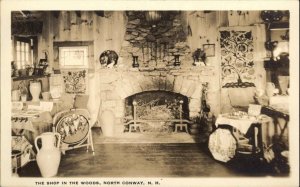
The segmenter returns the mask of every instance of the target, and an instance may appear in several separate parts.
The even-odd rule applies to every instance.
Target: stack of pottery
[[[61,157],[61,153],[59,148],[60,146],[61,135],[59,133],[47,132],[46,133],[42,133],[41,135],[36,137],[35,142],[35,146],[37,150],[37,153],[36,160],[42,176],[45,177],[52,177],[56,175],[57,173],[60,162]],[[42,145],[41,150],[38,146],[38,139],[42,139],[41,140]]]
[[[191,123],[189,130],[190,130],[190,134],[195,135],[199,134],[199,125],[196,123],[192,124]]]

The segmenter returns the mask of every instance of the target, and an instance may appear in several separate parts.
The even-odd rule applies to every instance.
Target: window
[[[88,46],[70,46],[66,47],[59,47],[59,60],[60,68],[88,68]]]
[[[25,69],[27,65],[32,66],[33,66],[33,39],[23,38],[16,38],[15,43],[15,62],[18,70],[19,69]]]

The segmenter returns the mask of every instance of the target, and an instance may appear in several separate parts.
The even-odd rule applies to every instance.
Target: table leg
[[[254,127],[253,134],[253,140],[254,140],[253,144],[253,148],[252,153],[255,154],[257,153],[257,147],[259,150],[259,158],[263,158],[263,150],[262,133],[262,124],[260,123],[255,123],[257,124],[253,124],[253,129]]]

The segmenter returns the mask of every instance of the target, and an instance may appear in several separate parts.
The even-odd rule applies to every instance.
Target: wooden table
[[[287,127],[288,129],[289,119],[289,112],[285,110],[281,110],[281,109],[269,106],[266,106],[262,107],[261,113],[265,114],[273,118],[274,124],[276,126],[275,131],[275,135],[279,135],[279,139],[283,139],[282,138],[286,132]],[[283,123],[279,123],[280,119],[283,119]]]
[[[262,125],[270,125],[271,120],[272,119],[265,115],[261,115],[257,117],[253,116],[247,116],[246,114],[242,116],[233,116],[229,114],[222,114],[217,117],[216,124],[217,129],[210,135],[209,142],[209,148],[211,152],[215,159],[223,162],[227,162],[233,158],[234,158],[237,153],[244,153],[238,150],[239,144],[243,139],[244,137],[249,140],[249,143],[252,147],[251,155],[256,155],[262,158],[263,154],[264,147]]]
[[[11,118],[12,126],[12,133],[15,135],[24,135],[27,139],[33,146],[34,142],[34,139],[39,135],[44,132],[48,132],[52,131],[52,117],[49,111],[34,111],[30,110],[33,112],[28,113],[29,110],[21,110],[22,111],[13,111],[12,114]]]

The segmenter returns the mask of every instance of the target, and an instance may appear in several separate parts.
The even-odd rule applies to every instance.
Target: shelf
[[[13,82],[14,81],[25,80],[36,79],[41,78],[48,77],[51,75],[49,74],[45,75],[34,75],[30,76],[18,77],[12,77]]]

